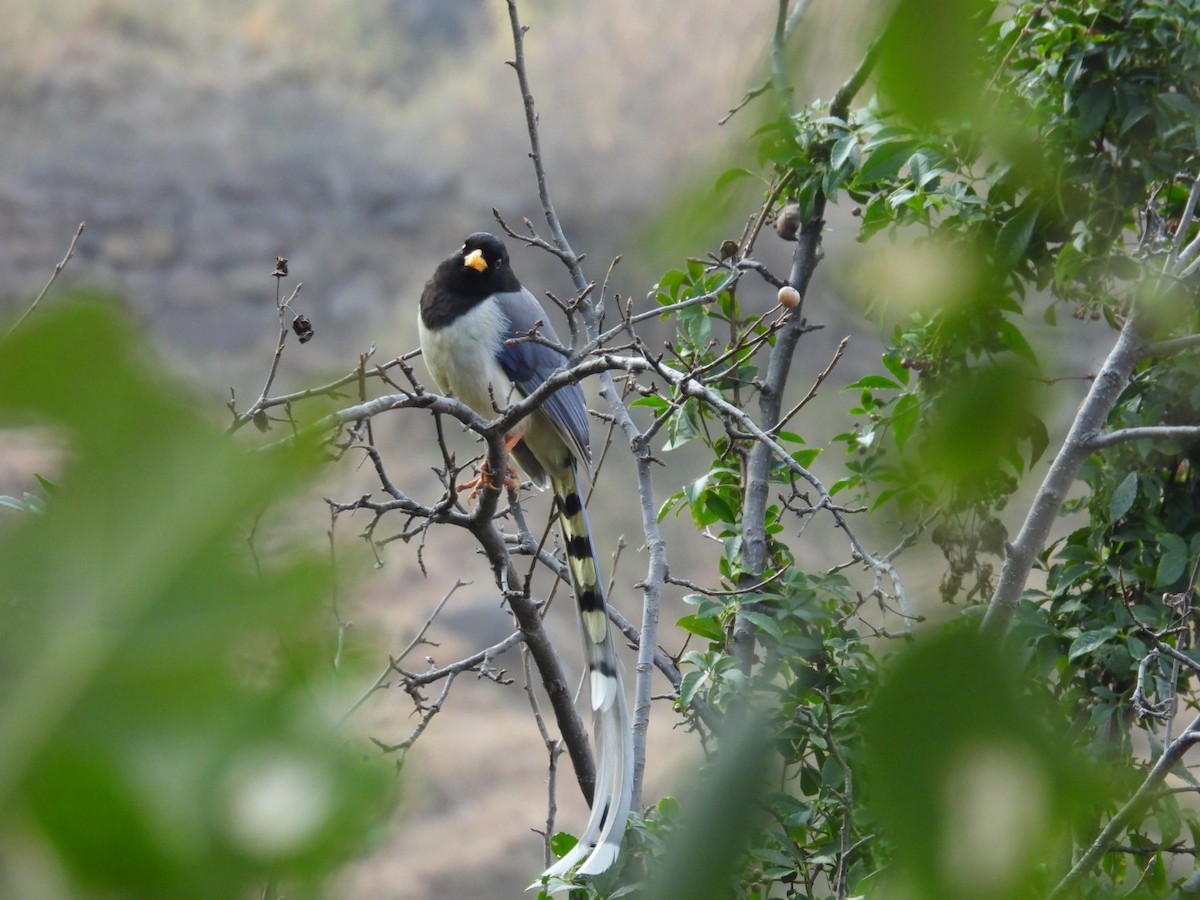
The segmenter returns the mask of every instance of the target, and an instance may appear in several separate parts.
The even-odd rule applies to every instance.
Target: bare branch
[[[634,764],[633,808],[638,807],[645,762],[645,742],[650,713],[651,679],[657,635],[658,611],[662,586],[667,569],[665,544],[659,532],[651,471],[651,455],[624,403],[606,366],[600,370],[601,393],[613,413],[615,420],[634,448],[642,522],[648,556],[648,572],[642,583],[642,618],[633,714]],[[515,0],[507,0],[515,52],[513,67],[516,71],[525,109],[531,152],[541,202],[557,256],[569,270],[575,289],[582,295],[590,283],[582,271],[581,259],[568,242],[550,196],[538,132],[538,121],[524,61],[523,37],[525,29],[521,26]],[[597,316],[594,306],[585,303],[580,310],[589,337],[594,342],[597,337]]]
[[[562,752],[562,742],[552,737],[547,728],[533,686],[534,682],[527,648],[522,647],[522,663],[525,682],[525,689],[537,727],[548,753],[547,804],[547,816],[545,829],[542,834],[544,849],[544,863],[548,868],[554,861],[549,839],[555,834],[555,822],[557,814],[557,767],[558,759]]]
[[[527,29],[520,24],[516,0],[507,0],[514,47],[514,59],[511,64],[516,72],[526,117],[527,129],[530,142],[530,157],[533,164],[539,197],[545,218],[551,232],[553,247],[546,247],[559,257],[572,273],[577,291],[583,291],[587,284],[579,267],[580,258],[574,252],[567,241],[549,192],[547,175],[542,154],[537,115],[526,68],[524,54],[524,36]]]
[[[524,635],[519,631],[511,634],[503,640],[472,655],[442,667],[436,667],[422,673],[411,673],[401,669],[397,664],[392,664],[392,670],[401,675],[407,687],[418,687],[433,683],[469,671],[478,671],[499,683],[511,683],[510,679],[501,679],[503,672],[489,672],[490,663],[498,656],[524,641]]]
[[[1146,344],[1142,349],[1142,357],[1147,358],[1160,358],[1200,348],[1200,333]]]
[[[456,591],[471,583],[458,580],[440,600],[417,634],[402,652],[390,660],[388,665],[374,682],[347,710],[341,717],[340,722],[344,722],[376,692],[386,687],[388,679],[396,672],[396,667],[418,643],[422,641],[425,635],[435,619],[450,598]]]
[[[1073,895],[1074,888],[1111,848],[1123,831],[1142,814],[1146,808],[1157,796],[1159,787],[1169,773],[1191,747],[1200,741],[1200,718],[1197,718],[1165,749],[1133,796],[1112,816],[1098,836],[1049,895],[1047,900],[1059,900]]]
[[[787,413],[781,418],[779,422],[771,431],[773,435],[778,433],[787,423],[795,415],[816,396],[819,389],[842,357],[851,337],[847,336],[840,341],[830,362],[818,375],[808,393]]]
[[[981,626],[984,633],[999,637],[1007,632],[1033,565],[1045,542],[1081,466],[1091,453],[1093,436],[1098,434],[1125,385],[1140,355],[1139,317],[1135,309],[1128,317],[1116,341],[1076,415],[1064,440],[1034,499],[1018,536],[1007,548],[1007,554],[997,584]]]
[[[793,32],[796,26],[806,13],[812,0],[800,0],[789,14],[786,0],[781,0],[779,8],[779,19],[781,24],[776,33],[783,38],[778,42],[780,57],[784,45]],[[773,53],[772,58],[772,75],[758,86],[748,91],[743,98],[718,121],[717,125],[724,125],[738,112],[755,99],[768,91],[775,85],[777,80],[776,61]],[[782,57],[778,63],[782,65]]]
[[[5,335],[6,339],[11,336],[26,320],[34,311],[49,291],[75,253],[76,246],[85,228],[85,222],[81,221],[72,239],[64,256],[54,269],[48,281],[26,310],[10,328]]]
[[[1200,262],[1200,233],[1181,251],[1182,242],[1195,220],[1197,203],[1200,198],[1200,178],[1193,178],[1192,185],[1183,213],[1176,229],[1165,269],[1181,277],[1186,277],[1194,273]]]
[[[1114,446],[1121,443],[1139,440],[1151,440],[1158,441],[1177,440],[1190,441],[1200,439],[1200,426],[1147,426],[1127,428],[1095,435],[1086,442],[1087,449],[1094,452]]]

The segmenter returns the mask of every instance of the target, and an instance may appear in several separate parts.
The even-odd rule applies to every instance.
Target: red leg
[[[515,488],[519,486],[518,473],[511,463],[507,463],[507,474],[497,482],[491,472],[488,460],[485,456],[480,465],[478,477],[457,487],[458,492],[468,490],[472,491],[468,499],[474,499],[481,487],[499,492],[502,488],[507,487]],[[505,436],[505,448],[506,456],[511,453],[512,449],[521,438],[520,434],[511,433]]]

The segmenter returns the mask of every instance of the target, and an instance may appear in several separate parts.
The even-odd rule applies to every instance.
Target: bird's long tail
[[[587,515],[574,465],[550,475],[558,509],[572,585],[581,619],[593,723],[596,763],[596,779],[590,817],[577,845],[542,876],[562,876],[577,866],[577,874],[595,875],[608,869],[618,856],[632,800],[633,778],[632,730],[615,647],[611,637],[604,594]]]

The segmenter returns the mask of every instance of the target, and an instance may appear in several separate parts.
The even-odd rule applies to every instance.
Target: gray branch
[[[1138,315],[1130,315],[1077,413],[1071,426],[1032,503],[1018,536],[1008,547],[1000,577],[981,626],[982,632],[997,638],[1006,633],[1016,610],[1036,558],[1043,548],[1081,465],[1093,451],[1093,443],[1126,384],[1141,354],[1141,341],[1138,331]]]
[[[1102,428],[1138,362],[1150,355],[1163,355],[1165,344],[1147,344],[1140,333],[1141,317],[1135,302],[1101,369],[1079,409],[1059,450],[1036,495],[1017,538],[1009,545],[1000,577],[981,625],[983,633],[999,638],[1007,632],[1038,554],[1044,547],[1050,531],[1083,462],[1096,450],[1122,441],[1150,437],[1160,438],[1168,436],[1164,431],[1175,431],[1164,426],[1103,433]],[[1187,205],[1187,214],[1181,218],[1156,286],[1178,276],[1180,268],[1187,263],[1190,246],[1179,253],[1182,238],[1193,224],[1200,185],[1198,180],[1193,182]],[[1177,340],[1169,352],[1185,349]],[[1186,436],[1175,432],[1170,437]]]
[[[1087,850],[1048,896],[1048,900],[1059,900],[1073,895],[1074,889],[1082,879],[1099,861],[1115,842],[1117,837],[1157,798],[1159,787],[1170,772],[1192,746],[1200,742],[1200,718],[1198,718],[1166,748],[1135,793],[1113,816]]]
[[[765,376],[760,384],[759,421],[762,433],[773,434],[780,422],[783,397],[796,345],[805,328],[801,312],[813,274],[822,257],[822,237],[826,196],[818,188],[809,219],[801,224],[787,282],[798,291],[802,301],[792,311],[790,319],[779,332],[768,360]],[[769,544],[765,524],[770,488],[769,474],[772,457],[778,454],[761,438],[750,450],[747,460],[743,509],[743,582],[750,583],[760,580],[766,567]],[[771,53],[773,88],[790,120],[792,93],[784,64],[786,41],[807,6],[803,1],[797,5],[794,16],[788,16],[788,0],[780,0]],[[735,617],[731,640],[731,652],[745,671],[749,671],[754,657],[757,629],[741,610],[757,612],[756,604],[749,603],[741,607]],[[875,63],[877,52],[873,46],[836,95],[830,107],[830,115],[844,117],[853,98],[861,88]],[[844,528],[844,519],[837,523]],[[822,498],[830,500],[825,491]],[[861,551],[863,558],[871,556]]]
[[[636,461],[639,498],[649,560],[646,578],[642,581],[643,609],[639,647],[633,716],[634,762],[633,808],[638,808],[645,761],[645,743],[649,720],[652,677],[661,592],[667,569],[664,542],[659,531],[648,447],[639,444],[640,432],[622,400],[608,368],[600,369],[601,395],[609,405],[617,423],[630,441]],[[575,253],[566,237],[551,198],[538,133],[538,120],[524,62],[523,39],[525,30],[519,20],[516,0],[507,1],[515,51],[513,63],[525,108],[531,153],[544,215],[550,230],[554,252],[569,270],[574,287],[581,297],[585,296],[590,284],[583,272],[580,257]],[[579,304],[589,340],[596,341],[598,332],[597,300]],[[546,242],[538,240],[538,246],[546,246]],[[540,390],[530,395],[531,402]]]
[[[1146,426],[1127,428],[1095,435],[1087,443],[1087,448],[1094,452],[1125,442],[1140,440],[1152,440],[1156,441],[1179,440],[1187,441],[1200,439],[1200,426]]]

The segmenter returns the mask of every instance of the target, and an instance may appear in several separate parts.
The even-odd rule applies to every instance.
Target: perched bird
[[[542,876],[562,876],[578,865],[577,873],[592,876],[609,868],[618,855],[630,808],[633,778],[632,732],[615,649],[610,633],[605,598],[579,479],[580,469],[590,466],[589,429],[583,393],[578,384],[567,385],[552,393],[542,406],[514,426],[505,437],[506,450],[536,484],[553,488],[573,591],[581,620],[592,712],[597,775],[590,817],[577,845]],[[504,242],[489,233],[472,233],[457,252],[441,262],[424,288],[419,307],[419,333],[424,360],[437,386],[490,420],[498,407],[517,401],[532,392],[568,360],[561,351],[532,340],[511,341],[534,333],[553,344],[560,343],[543,307],[515,276]]]

